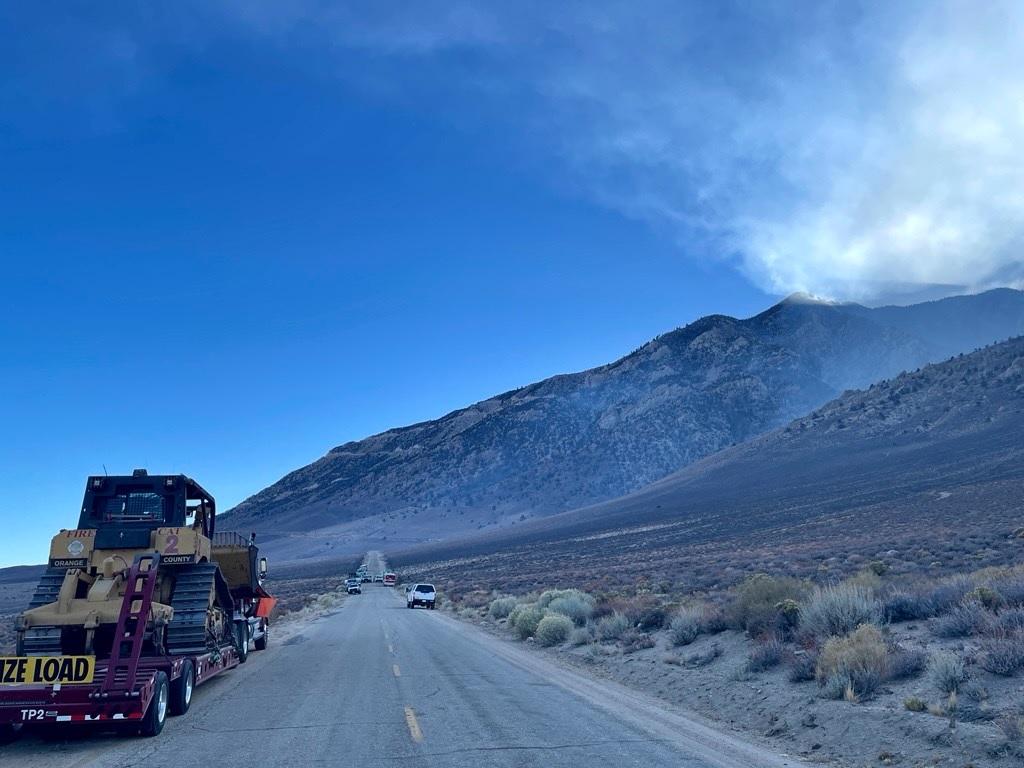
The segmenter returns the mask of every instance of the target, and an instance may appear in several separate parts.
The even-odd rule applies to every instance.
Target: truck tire
[[[263,634],[254,641],[255,650],[260,651],[267,649],[269,626],[269,622],[263,626]]]
[[[166,721],[170,694],[168,678],[165,672],[157,671],[154,685],[154,693],[147,710],[140,724],[139,733],[144,737],[153,737],[159,734],[162,730]]]
[[[247,621],[240,621],[235,623],[236,641],[236,646],[240,663],[246,663],[249,650],[249,629]]]
[[[431,610],[434,610],[435,608],[435,603],[436,602],[432,601],[428,604],[428,608]]]
[[[191,659],[186,659],[183,663],[181,674],[176,680],[171,683],[169,707],[171,715],[178,716],[185,714],[189,709],[195,685],[195,668]]]

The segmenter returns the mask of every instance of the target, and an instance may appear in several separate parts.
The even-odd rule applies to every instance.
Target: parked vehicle
[[[353,577],[354,578],[348,578],[345,583],[348,594],[361,594],[361,579]]]
[[[436,593],[435,588],[432,584],[418,583],[409,588],[407,592],[407,607],[411,609],[418,605],[422,605],[429,609],[434,609],[436,602]]]

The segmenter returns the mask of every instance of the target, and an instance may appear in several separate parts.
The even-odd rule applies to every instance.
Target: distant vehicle
[[[348,578],[345,583],[348,594],[361,594],[361,580],[358,578]]]
[[[397,575],[392,572],[388,572],[383,575],[383,582],[384,586],[397,586]]]
[[[378,573],[373,576],[373,581],[374,583],[383,582],[384,574],[382,573]]]
[[[429,609],[434,609],[436,601],[436,593],[435,588],[432,584],[418,583],[407,589],[407,607],[411,609],[421,604]]]
[[[373,580],[367,575],[365,574],[360,577],[361,584],[362,583],[369,583]]]

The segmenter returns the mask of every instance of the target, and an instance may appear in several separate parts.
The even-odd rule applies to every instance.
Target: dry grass
[[[844,698],[850,699],[847,691],[852,691],[857,700],[872,695],[889,675],[889,655],[888,648],[879,629],[871,624],[864,624],[845,637],[832,637],[827,640],[818,658],[815,676],[823,687],[832,691],[842,688]]]

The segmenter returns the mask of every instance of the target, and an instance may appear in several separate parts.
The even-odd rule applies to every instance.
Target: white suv
[[[418,605],[422,605],[430,609],[435,609],[436,596],[435,587],[431,584],[418,583],[411,586],[407,591],[407,607],[411,609]]]

